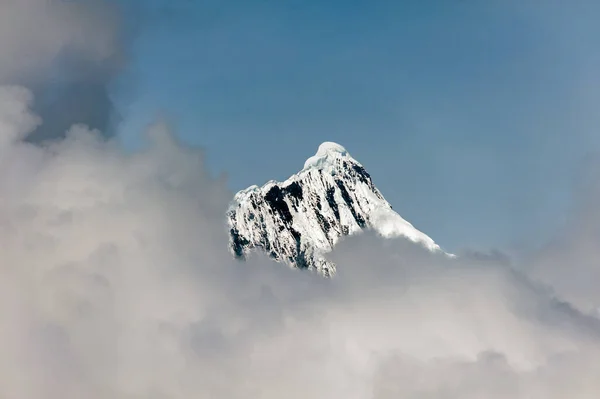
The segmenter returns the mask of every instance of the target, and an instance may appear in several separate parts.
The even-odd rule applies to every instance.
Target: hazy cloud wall
[[[567,222],[551,242],[546,245],[541,251],[532,255],[524,265],[525,269],[535,278],[553,287],[556,293],[569,301],[583,311],[600,316],[600,292],[597,287],[600,280],[600,201],[600,158],[596,155],[588,158],[583,167],[576,186],[575,203]]]
[[[0,154],[0,310],[1,395],[18,398],[186,398],[193,397],[260,398],[393,398],[596,398],[599,388],[600,325],[598,319],[584,315],[568,303],[557,300],[549,290],[508,267],[506,262],[475,256],[454,260],[435,256],[405,241],[382,241],[370,234],[344,241],[333,256],[340,269],[337,279],[329,280],[276,265],[258,256],[247,263],[233,262],[226,250],[226,233],[222,216],[231,194],[205,171],[202,154],[177,143],[163,124],[148,130],[148,148],[139,154],[126,154],[116,143],[81,125],[72,126],[64,140],[43,148],[19,140],[40,121],[29,111],[32,98],[26,89],[10,87],[0,92],[2,139]]]
[[[119,114],[111,98],[111,90],[115,89],[115,79],[125,64],[130,36],[121,26],[122,18],[115,0],[0,0],[0,83],[20,83],[28,86],[37,95],[36,112],[42,116],[46,123],[30,135],[30,141],[40,141],[60,137],[72,123],[85,123],[95,128],[102,129],[104,134],[110,134],[114,125],[119,119]]]

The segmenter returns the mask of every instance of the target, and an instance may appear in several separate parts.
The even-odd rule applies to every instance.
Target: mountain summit
[[[319,146],[317,153],[306,161],[303,169],[283,182],[270,181],[261,187],[254,185],[236,194],[227,213],[230,235],[230,249],[236,257],[244,259],[252,249],[261,249],[278,261],[282,261],[294,267],[314,269],[327,276],[335,274],[335,266],[324,258],[324,254],[331,251],[341,237],[354,234],[366,229],[373,229],[386,238],[403,236],[433,251],[440,251],[439,246],[429,237],[415,228],[395,212],[372,182],[371,177],[360,163],[349,155],[346,149],[337,143],[325,142]]]

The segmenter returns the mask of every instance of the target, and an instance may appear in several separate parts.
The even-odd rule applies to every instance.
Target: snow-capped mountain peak
[[[303,170],[311,168],[317,168],[332,167],[334,164],[336,159],[344,157],[351,158],[348,153],[344,147],[336,143],[332,142],[324,142],[319,146],[316,154],[306,160]],[[359,163],[355,160],[352,160],[356,163]]]
[[[254,249],[266,251],[271,257],[295,267],[315,269],[326,275],[332,275],[335,271],[335,265],[325,259],[324,255],[331,250],[341,237],[358,233],[364,229],[372,229],[385,237],[403,236],[433,251],[440,251],[439,246],[429,237],[417,229],[395,212],[372,182],[371,178],[362,165],[352,157],[343,146],[332,142],[323,142],[315,155],[307,159],[302,170],[283,182],[270,181],[261,187],[254,185],[237,193],[227,213],[230,230],[230,248],[236,257],[243,258]]]

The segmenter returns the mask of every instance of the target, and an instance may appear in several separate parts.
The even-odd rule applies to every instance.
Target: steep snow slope
[[[325,275],[333,275],[336,267],[322,256],[331,250],[341,237],[357,233],[369,227],[385,237],[403,236],[433,251],[440,251],[439,246],[429,237],[415,228],[395,212],[372,182],[371,178],[362,165],[352,157],[340,144],[325,142],[319,146],[317,153],[306,161],[302,170],[283,182],[270,181],[261,187],[252,186],[237,193],[227,213],[230,232],[230,249],[236,257],[243,258],[254,248],[265,250],[273,259],[285,262],[294,267],[316,269]]]

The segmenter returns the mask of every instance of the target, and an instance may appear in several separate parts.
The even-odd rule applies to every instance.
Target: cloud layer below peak
[[[560,254],[551,265],[540,256],[529,267],[513,268],[500,258],[466,255],[453,259],[437,256],[404,240],[381,240],[369,233],[346,240],[331,254],[340,269],[337,278],[329,280],[289,269],[258,256],[243,264],[232,260],[227,252],[224,213],[231,195],[220,180],[212,178],[206,170],[201,152],[178,143],[165,125],[157,124],[147,131],[148,148],[135,154],[124,151],[118,143],[83,125],[72,126],[63,139],[40,147],[21,139],[41,121],[30,110],[33,99],[29,90],[12,86],[0,90],[0,252],[0,349],[1,395],[25,398],[186,398],[193,397],[260,398],[396,398],[595,398],[599,389],[600,322],[590,312],[598,302],[593,290],[562,287],[573,259],[589,260],[575,272],[593,276],[596,251],[590,246],[571,248],[552,243],[552,249]],[[536,278],[546,270],[562,270],[559,280]],[[579,230],[591,240],[589,230]]]

